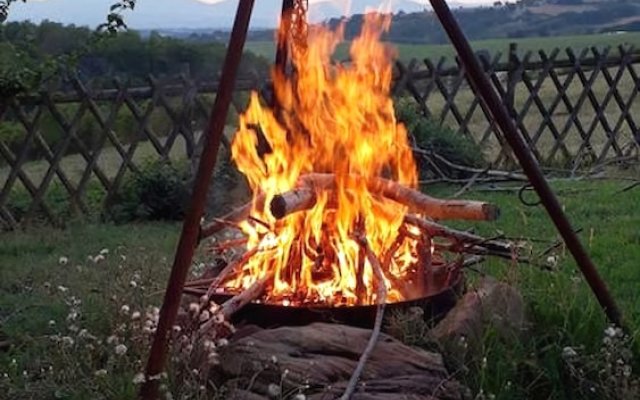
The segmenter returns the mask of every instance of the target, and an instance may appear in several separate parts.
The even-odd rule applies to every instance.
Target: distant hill
[[[517,3],[503,3],[498,1],[492,6],[473,8],[455,9],[454,13],[468,37],[473,40],[508,37],[513,38],[584,34],[614,31],[636,30],[640,29],[640,0],[524,0]],[[386,40],[403,43],[443,43],[447,41],[445,33],[434,14],[429,9],[420,12],[410,13],[395,14],[391,28]],[[348,20],[346,30],[348,38],[358,34],[362,21],[362,15],[356,15]],[[345,19],[332,19],[330,23],[336,25]]]

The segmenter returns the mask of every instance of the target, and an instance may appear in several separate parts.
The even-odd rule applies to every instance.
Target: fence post
[[[509,44],[507,80],[505,103],[511,116],[514,120],[518,117],[515,108],[515,98],[516,86],[520,79],[520,62],[517,53],[517,43],[513,42]]]

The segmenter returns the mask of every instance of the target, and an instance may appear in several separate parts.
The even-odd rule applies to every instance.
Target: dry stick
[[[453,229],[414,215],[405,215],[404,222],[417,227],[432,237],[443,237],[453,239],[459,242],[481,243],[489,250],[493,250],[511,253],[511,244],[493,240],[488,240],[480,236],[466,232]]]
[[[212,222],[202,227],[200,234],[200,240],[213,235],[228,226],[236,224],[247,219],[251,211],[254,202],[252,201],[238,208],[219,218],[214,219]],[[259,194],[254,201],[258,204],[264,203],[265,199],[264,194]]]
[[[481,172],[485,175],[495,177],[521,181],[528,181],[528,178],[523,174],[506,171],[476,168],[463,166],[452,162],[436,152],[417,148],[413,148],[413,151],[423,155],[432,157],[440,161],[449,167],[461,171],[475,173]]]
[[[242,257],[236,261],[229,264],[213,279],[206,294],[207,298],[211,297],[216,289],[233,273],[234,273],[239,266],[243,266],[252,257],[258,252],[258,248],[256,247],[244,253]]]
[[[245,245],[248,240],[245,236],[244,238],[233,239],[229,240],[216,244],[212,245],[210,248],[211,251],[216,252],[220,252],[233,248]]]
[[[371,192],[382,196],[406,206],[413,212],[426,214],[433,218],[443,220],[453,219],[476,220],[495,220],[499,215],[499,210],[497,206],[485,202],[456,200],[442,200],[424,194],[416,190],[408,188],[397,182],[380,178],[366,180],[367,189]],[[337,184],[335,175],[330,174],[313,173],[301,176],[300,181],[301,187],[274,197],[270,204],[271,213],[278,219],[282,218],[293,212],[309,209],[315,205],[316,197],[315,193],[320,190],[335,190]],[[347,179],[359,180],[364,178],[353,175]]]
[[[371,354],[378,340],[381,330],[386,302],[386,294],[387,290],[380,262],[370,247],[365,237],[360,237],[356,239],[364,249],[368,259],[375,273],[378,283],[377,310],[373,330],[368,342],[348,383],[344,393],[340,399],[343,400],[349,400],[353,394],[362,373],[365,365]]]
[[[453,198],[457,198],[463,194],[471,188],[477,181],[481,175],[485,173],[488,169],[486,169],[473,175],[471,179],[459,190],[454,194],[450,197]]]
[[[231,317],[234,314],[240,310],[249,303],[258,299],[264,292],[268,283],[274,278],[274,271],[269,271],[266,275],[255,282],[248,288],[242,291],[242,292],[226,301],[221,305],[220,309],[216,314],[200,327],[199,331],[200,335],[204,334],[212,328],[216,323],[220,323],[220,321],[228,321]]]

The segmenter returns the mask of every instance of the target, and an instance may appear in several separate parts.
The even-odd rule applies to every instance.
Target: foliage
[[[452,162],[461,165],[473,167],[481,167],[485,164],[481,148],[468,136],[460,134],[445,126],[440,125],[421,114],[415,101],[411,99],[400,99],[395,103],[397,119],[405,125],[418,149],[429,152],[434,152]],[[420,161],[420,169],[423,174],[431,167],[425,162],[424,157],[430,157],[428,153],[423,155],[418,152],[417,156]],[[439,165],[443,169],[447,169],[447,165]]]
[[[116,222],[126,222],[138,220],[180,220],[184,215],[189,192],[188,178],[188,170],[186,165],[174,165],[169,161],[161,160],[146,164],[139,173],[130,175],[108,206],[110,215]]]
[[[0,317],[3,322],[0,333],[11,343],[9,350],[0,353],[0,392],[12,399],[69,398],[123,399],[135,396],[134,376],[141,371],[149,347],[139,332],[149,320],[151,330],[154,326],[154,307],[160,304],[179,230],[177,223],[146,223],[121,225],[73,225],[65,230],[42,228],[6,233],[0,241]],[[627,338],[614,331],[610,333],[597,302],[577,270],[570,256],[559,248],[552,255],[558,262],[555,272],[541,271],[530,265],[517,265],[501,260],[489,260],[481,269],[519,288],[526,301],[533,328],[520,345],[503,344],[490,332],[483,340],[482,353],[464,369],[451,371],[477,394],[476,399],[512,400],[589,399],[583,392],[589,382],[611,382],[607,376],[631,384],[638,378],[637,359],[639,355]],[[584,228],[584,242],[622,310],[634,339],[640,338],[640,299],[636,294],[640,271],[636,266],[640,253],[640,208],[640,191],[615,194],[624,184],[613,181],[552,182],[575,225]],[[519,203],[515,194],[477,191],[470,190],[473,198],[499,204],[504,217],[492,224],[480,222],[474,228],[487,238],[498,230],[508,235],[520,235],[554,242],[555,230],[543,209],[527,207]],[[199,385],[208,385],[174,353],[169,359],[169,380],[163,382],[176,398],[194,399],[225,398],[218,389],[208,386],[205,395]],[[394,315],[390,313],[389,330],[405,341],[434,350],[424,340],[426,326],[415,321],[415,315]],[[429,187],[431,195],[446,196],[458,187]],[[531,241],[532,250],[535,255],[547,248],[548,242]],[[117,355],[114,348],[122,343],[128,348],[124,355]],[[635,399],[636,393],[630,391],[619,400]],[[193,262],[197,265],[205,259],[200,251]],[[475,273],[468,271],[467,277],[472,280]],[[619,384],[610,394],[625,387]],[[596,390],[610,387],[599,384]]]
[[[66,189],[58,180],[52,182],[43,196],[43,202],[50,211],[57,225],[64,225],[70,220],[79,217],[78,205],[72,202]],[[7,208],[16,220],[22,220],[32,206],[35,208],[30,221],[24,221],[36,225],[40,223],[50,223],[48,216],[42,206],[35,206],[31,195],[27,189],[21,185],[14,185],[7,199]],[[85,195],[83,199],[89,211],[88,215],[82,217],[87,221],[91,221],[99,216],[106,193],[104,189],[99,182],[92,180],[87,185]]]

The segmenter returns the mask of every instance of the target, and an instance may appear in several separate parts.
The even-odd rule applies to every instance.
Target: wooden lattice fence
[[[136,173],[148,159],[191,159],[197,154],[217,83],[196,83],[186,78],[167,83],[150,77],[147,87],[129,87],[118,81],[113,82],[115,89],[94,91],[85,83],[75,77],[65,84],[72,90],[52,91],[6,100],[0,109],[0,227],[11,228],[37,214],[55,223],[60,221],[45,195],[53,190],[67,199],[71,210],[87,214],[93,210],[91,187],[102,192],[101,202],[105,205],[120,188],[128,172]],[[543,164],[596,162],[629,155],[640,146],[640,102],[636,100],[640,87],[640,54],[630,47],[587,49],[577,53],[572,50],[519,54],[513,45],[509,54],[479,55],[487,72],[536,157]],[[399,98],[412,99],[425,116],[472,138],[484,148],[486,158],[495,167],[512,168],[516,166],[509,150],[484,106],[467,85],[463,70],[455,62],[452,66],[442,59],[397,63],[393,94]],[[228,116],[231,124],[245,105],[249,90],[267,87],[268,82],[254,77],[237,82],[233,115]]]

